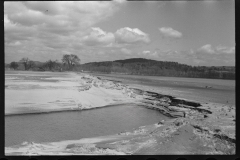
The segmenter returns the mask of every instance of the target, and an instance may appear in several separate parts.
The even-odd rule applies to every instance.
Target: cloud
[[[36,38],[43,33],[50,34],[54,34],[57,36],[68,36],[72,34],[84,34],[85,30],[97,23],[101,21],[105,20],[111,16],[117,11],[120,6],[119,2],[93,1],[72,1],[74,2],[66,1],[30,1],[25,2],[4,2],[4,23],[5,35],[7,38],[9,34],[13,34],[18,35],[23,39],[28,36],[29,32],[31,32],[30,36]],[[15,37],[11,37],[15,40]],[[11,38],[9,36],[9,41]],[[38,33],[43,32],[40,34]]]
[[[207,44],[203,46],[198,49],[197,48],[197,53],[200,54],[213,54],[211,55],[215,54],[219,55],[220,54],[235,54],[235,47],[228,47],[220,45],[216,47],[211,46],[213,45]]]
[[[93,27],[81,38],[80,36],[81,42],[82,43],[86,44],[84,45],[93,46],[102,45],[102,46],[110,48],[122,48],[126,46],[127,45],[140,44],[144,43],[148,43],[151,41],[150,40],[147,34],[143,32],[139,29],[138,28],[132,29],[128,27],[118,29],[115,33],[107,32],[98,27]],[[125,47],[123,50],[124,53],[129,53],[127,52]]]
[[[124,44],[128,44],[135,43],[133,44],[140,43],[149,43],[150,41],[150,39],[148,35],[137,28],[132,29],[128,27],[124,27],[126,28],[122,28],[116,31],[115,35],[116,43]]]
[[[7,61],[16,60],[16,55],[20,56],[28,56],[33,59],[37,57],[41,60],[45,60],[42,54],[46,54],[50,57],[54,55],[57,58],[61,59],[62,54],[70,53],[75,54],[82,54],[79,50],[86,46],[99,46],[109,44],[109,42],[114,42],[114,34],[103,31],[100,28],[94,27],[97,23],[106,20],[117,12],[124,3],[124,1],[51,1],[26,1],[22,2],[4,2],[4,26],[5,50],[8,58]],[[18,40],[21,45],[16,44]]]
[[[13,42],[12,42],[7,45],[11,46],[17,46],[21,45],[21,42],[17,41]]]
[[[9,26],[6,24],[10,22],[9,21],[17,27],[25,27],[29,26],[33,27],[37,31],[41,31],[62,35],[67,35],[71,33],[82,31],[88,28],[101,21],[105,20],[111,16],[117,11],[119,7],[119,3],[114,2],[98,1],[77,1],[79,2],[73,1],[30,1],[32,2],[26,1],[28,2],[4,2],[4,14],[8,19],[4,25],[7,30]]]
[[[132,53],[131,50],[124,48],[122,48],[121,51],[126,54],[131,54]]]
[[[213,65],[211,66],[218,65],[234,65],[235,59],[235,47],[231,47],[223,46],[220,45],[215,47],[210,44],[207,44],[203,46],[196,50],[195,55],[193,58],[194,62],[198,62],[200,66],[201,65]]]
[[[234,54],[235,52],[235,47],[228,47],[220,45],[216,47],[216,51],[221,53],[230,54]]]
[[[91,30],[91,32],[87,35],[82,38],[82,42],[87,45],[89,46],[102,45],[107,45],[113,43],[115,40],[114,34],[110,32],[108,33],[97,27],[92,27]]]
[[[114,33],[103,31],[101,28],[97,27],[92,27],[84,37],[80,38],[82,43],[89,46],[95,46],[100,45],[111,48],[121,48],[125,46],[125,45],[129,45],[142,43],[146,43],[150,42],[150,40],[147,34],[136,28],[135,29],[127,28],[129,27],[122,28],[118,30]],[[126,47],[123,52],[126,53],[130,52],[128,51],[126,51]]]
[[[161,27],[163,28],[159,28],[159,30],[164,37],[173,38],[181,38],[182,37],[182,33],[178,31],[173,29],[170,27]]]
[[[150,54],[150,51],[144,51],[141,53],[146,54]]]
[[[114,33],[103,30],[95,25],[98,23],[105,20],[106,20],[119,10],[120,7],[126,3],[122,0],[117,0],[113,1],[81,1],[77,2],[53,1],[40,1],[10,2],[4,2],[4,20],[5,42],[5,50],[8,58],[7,61],[17,60],[16,58],[28,56],[31,59],[39,58],[39,60],[45,61],[47,56],[61,59],[62,55],[67,53],[71,54],[84,55],[81,50],[93,48],[97,48],[99,53],[101,49],[106,54],[110,53],[106,50],[110,50],[116,48],[122,53],[127,54],[131,54],[132,51],[126,48],[126,46],[133,46],[140,43],[146,43],[150,42],[148,35],[137,28],[133,29],[126,27],[118,30]]]
[[[215,54],[215,52],[213,48],[210,44],[207,44],[198,49],[198,52],[201,52],[211,54]]]
[[[142,56],[146,58],[150,57],[154,57],[154,58],[158,57],[158,52],[156,51],[153,52],[146,50],[143,51],[138,53],[138,55]]]

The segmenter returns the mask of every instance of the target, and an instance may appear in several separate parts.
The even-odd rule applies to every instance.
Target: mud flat
[[[146,154],[150,155],[161,154],[235,154],[235,106],[215,103],[202,103],[162,94],[128,86],[115,81],[102,80],[100,78],[84,74],[79,74],[75,80],[82,85],[78,87],[73,87],[76,92],[82,93],[81,98],[78,97],[78,103],[72,104],[73,109],[87,109],[97,107],[103,107],[110,104],[121,103],[132,103],[143,106],[173,118],[169,120],[157,122],[154,124],[146,126],[142,126],[137,129],[130,130],[130,131],[113,135],[76,140],[55,142],[39,143],[26,142],[22,144],[9,147],[5,147],[5,154],[8,155],[92,155],[104,155],[115,154],[119,155]],[[59,104],[57,106],[52,110],[59,110]],[[61,109],[70,109],[62,107]],[[92,101],[93,98],[97,100]]]

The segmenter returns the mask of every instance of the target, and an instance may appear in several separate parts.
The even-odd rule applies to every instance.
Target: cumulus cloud
[[[81,38],[81,42],[85,44],[85,45],[92,46],[102,45],[102,46],[110,48],[122,48],[126,46],[127,45],[140,44],[145,43],[149,43],[150,41],[148,35],[139,29],[137,28],[132,29],[128,27],[118,29],[115,33],[103,31],[101,28],[97,27],[93,27]],[[123,52],[123,53],[127,53],[126,48],[125,48]]]
[[[210,54],[214,54],[215,52],[213,48],[210,44],[207,44],[198,49],[199,52],[202,52]]]
[[[144,32],[137,28],[132,29],[128,27],[124,27],[126,28],[122,28],[116,31],[115,36],[116,42],[121,44],[122,42],[122,44],[135,43],[148,43],[150,42],[150,38],[149,38],[148,34],[144,33]]]
[[[50,34],[52,33],[64,35],[81,31],[96,24],[96,23],[106,19],[115,13],[118,9],[120,4],[116,2],[98,1],[77,1],[79,2],[71,1],[30,1],[32,2],[26,1],[28,2],[4,2],[4,26],[5,30],[12,29],[17,31],[19,27],[22,28],[32,27],[36,31],[34,32],[42,31],[46,32]]]
[[[91,46],[96,45],[96,46],[109,44],[110,42],[114,42],[114,34],[103,31],[100,28],[94,27],[96,23],[106,20],[119,10],[124,1],[115,1],[36,1],[14,2],[4,2],[4,17],[5,45],[6,57],[10,57],[15,60],[16,54],[20,56],[38,57],[44,60],[41,56],[42,53],[47,53],[50,58],[52,54],[57,58],[61,58],[62,54],[70,53],[75,54],[79,53],[80,55],[79,49],[81,49],[85,46]],[[20,48],[14,47],[10,46],[17,46]]]
[[[159,28],[159,30],[164,37],[173,38],[181,38],[182,37],[182,33],[178,31],[173,29],[170,27],[161,27],[163,28]]]
[[[128,27],[122,28],[118,30],[114,33],[103,31],[101,28],[97,27],[92,27],[88,33],[83,37],[81,38],[81,42],[85,44],[86,45],[91,46],[104,45],[105,47],[120,48],[124,47],[126,45],[137,44],[142,43],[146,43],[150,42],[150,40],[147,34],[136,28],[134,29],[132,29]],[[130,52],[128,51],[126,51],[126,47],[123,52],[126,53]]]
[[[87,27],[96,23],[110,16],[114,12],[115,7],[115,3],[96,1],[85,1],[87,2],[81,1],[77,2],[73,1],[29,1],[27,2],[20,2],[14,3],[10,2],[5,3],[5,10],[8,15],[9,13],[9,19],[14,22],[16,22],[22,25],[29,25],[46,24],[41,27],[65,27],[67,26],[71,28],[80,27]],[[14,11],[15,8],[18,8],[18,10]]]
[[[126,4],[124,0],[115,0],[113,1],[43,1],[4,2],[4,31],[6,60],[7,62],[16,61],[23,57],[27,57],[41,61],[49,60],[47,58],[60,59],[63,54],[76,54],[80,57],[82,56],[86,58],[87,55],[97,53],[101,56],[111,54],[110,50],[115,49],[124,56],[130,56],[133,52],[132,48],[136,47],[136,44],[150,43],[149,35],[137,28],[131,28],[127,27],[118,29],[114,32],[110,32],[102,29],[97,26],[97,23],[106,20],[119,10],[122,5]],[[91,53],[86,51],[96,49]]]
[[[218,54],[216,55],[223,54],[234,54],[235,52],[235,47],[228,47],[220,45],[216,47],[214,47],[210,44],[207,44],[203,46],[198,49],[197,48],[197,53],[202,54]]]
[[[87,35],[82,38],[82,42],[87,45],[91,46],[100,45],[106,45],[114,42],[115,40],[114,34],[110,32],[108,33],[97,27],[92,27],[91,30],[91,32]]]
[[[7,31],[11,26],[11,29],[17,30],[17,28],[25,28],[30,27],[36,32],[42,31],[49,34],[65,35],[65,36],[71,33],[84,32],[84,30],[92,26],[97,23],[106,19],[112,15],[117,11],[119,7],[119,3],[114,2],[100,1],[38,1],[33,1],[29,2],[4,2],[4,16],[5,22],[4,26]]]
[[[199,65],[234,65],[235,57],[235,47],[231,47],[223,46],[220,45],[215,47],[210,44],[207,44],[203,46],[196,50],[195,55],[193,61],[197,63],[198,61]]]

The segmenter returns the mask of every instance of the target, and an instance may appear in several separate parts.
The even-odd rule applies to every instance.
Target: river
[[[117,74],[108,74],[90,73],[93,75],[101,77],[104,79],[115,80],[120,81],[125,84],[135,87],[160,93],[174,96],[178,97],[192,100],[199,101],[203,103],[211,102],[216,103],[235,105],[236,96],[235,89],[235,80],[210,79],[198,78],[192,78],[174,77],[152,76],[125,75]]]

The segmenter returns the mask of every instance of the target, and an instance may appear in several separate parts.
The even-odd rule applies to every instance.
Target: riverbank
[[[70,155],[75,154],[79,155],[92,154],[152,154],[226,154],[235,154],[235,106],[225,105],[217,103],[201,103],[175,97],[128,86],[117,82],[105,80],[85,74],[81,76],[81,87],[78,87],[78,92],[83,94],[77,104],[71,106],[80,109],[84,109],[113,104],[130,102],[139,105],[144,106],[150,109],[154,109],[165,115],[174,118],[170,120],[158,122],[152,125],[144,126],[122,133],[101,137],[67,141],[43,143],[25,143],[10,147],[5,147],[5,155],[12,155]],[[76,105],[81,102],[81,105]]]
[[[66,73],[71,75],[67,77],[54,77],[48,76],[37,77],[37,75],[32,76],[23,74],[14,75],[7,77],[5,84],[5,93],[6,97],[5,102],[5,115],[11,115],[44,113],[65,111],[80,110],[90,109],[112,105],[124,104],[129,103],[134,103],[135,99],[131,98],[131,92],[127,85],[115,84],[111,81],[101,80],[96,77],[90,76],[86,74],[81,74],[77,75],[74,73]]]

